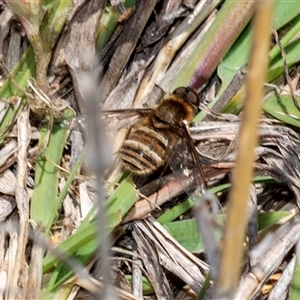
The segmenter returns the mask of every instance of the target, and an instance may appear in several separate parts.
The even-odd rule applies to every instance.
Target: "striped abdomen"
[[[129,133],[126,139],[119,152],[124,165],[126,169],[136,174],[143,175],[149,174],[153,172],[165,164],[166,158],[166,149],[168,141],[163,134],[143,125],[137,125],[132,128]]]

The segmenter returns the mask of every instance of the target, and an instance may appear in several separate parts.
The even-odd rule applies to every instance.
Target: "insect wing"
[[[101,111],[100,115],[102,119],[104,119],[107,126],[107,131],[111,133],[115,132],[120,129],[125,127],[128,128],[134,124],[144,116],[152,110],[147,108],[145,109],[141,108],[143,109],[127,109],[113,110],[109,110]],[[80,123],[83,128],[85,128],[85,122],[88,118],[87,114],[81,114],[79,117],[79,115],[74,118],[73,117],[72,123],[73,127],[75,124]]]
[[[184,124],[180,129],[181,133],[176,143],[174,146],[170,146],[168,151],[172,151],[169,156],[169,164],[174,174],[179,176],[179,181],[181,185],[185,191],[192,199],[196,199],[206,191],[206,183],[202,166],[200,162],[199,155],[194,144],[189,132],[187,125]]]
[[[101,112],[101,113],[103,116],[112,117],[124,116],[125,117],[137,115],[142,116],[140,117],[144,116],[152,110],[152,108],[140,108],[135,109],[129,109],[111,110],[106,110]]]
[[[130,129],[147,115],[151,109],[147,109],[140,108],[142,109],[124,109],[108,111],[101,111],[101,115],[105,120],[107,134],[112,142],[113,146],[113,151],[118,152],[124,141]]]

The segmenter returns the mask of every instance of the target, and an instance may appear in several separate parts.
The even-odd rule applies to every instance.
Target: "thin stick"
[[[252,47],[249,64],[249,71],[247,75],[246,88],[246,97],[242,122],[239,134],[238,149],[236,165],[233,175],[233,183],[230,198],[228,214],[224,236],[224,246],[221,254],[220,261],[219,273],[216,280],[216,292],[215,299],[233,299],[238,282],[241,270],[242,257],[244,249],[243,244],[245,238],[247,202],[249,198],[249,192],[253,171],[254,151],[258,141],[258,137],[257,133],[264,90],[264,81],[266,77],[271,31],[273,5],[273,1],[256,1],[256,12],[254,20],[254,30]]]

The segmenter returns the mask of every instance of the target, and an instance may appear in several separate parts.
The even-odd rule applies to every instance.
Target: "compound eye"
[[[190,87],[180,87],[175,90],[174,90],[173,94],[174,94],[184,99],[191,104],[197,107],[199,107],[200,101],[200,99],[196,91]]]

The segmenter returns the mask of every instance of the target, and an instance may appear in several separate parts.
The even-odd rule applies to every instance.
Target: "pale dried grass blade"
[[[17,247],[12,263],[13,263],[13,268],[9,278],[8,298],[20,297],[21,295],[25,296],[27,284],[26,282],[23,287],[18,284],[19,280],[23,281],[26,278],[22,278],[28,273],[23,271],[29,268],[26,265],[26,247],[28,239],[29,225],[29,197],[26,185],[27,181],[27,152],[29,141],[30,128],[29,123],[29,109],[25,108],[21,113],[18,119],[18,162],[16,188],[16,200],[19,216],[20,216],[18,233],[15,240]]]
[[[4,195],[0,196],[0,222],[2,222],[12,213],[16,206],[15,198],[9,196]],[[0,247],[3,251],[5,249],[1,247]],[[4,245],[5,244],[1,244],[1,240],[0,243],[0,245]],[[0,256],[0,262],[1,260],[1,254]]]
[[[280,228],[272,234],[266,236],[264,240],[260,242],[256,248],[250,252],[250,256],[251,266],[248,272],[244,274],[240,282],[234,299],[244,299],[254,297],[256,293],[259,293],[262,285],[271,273],[277,269],[288,252],[300,239],[300,222],[299,218],[294,218],[296,219],[285,226]]]
[[[0,151],[0,167],[2,167],[7,161],[17,150],[17,144],[15,140],[11,140],[10,142],[6,143],[2,149]]]
[[[140,87],[135,100],[135,105],[139,105],[142,99],[144,99],[151,91],[154,85],[159,83],[163,78],[168,68],[177,52],[183,45],[186,41],[199,26],[207,17],[213,10],[216,6],[223,1],[200,1],[195,7],[192,14],[189,14],[185,19],[168,38],[167,42],[164,45],[161,49],[156,58],[155,63],[150,73],[145,77],[141,83]],[[201,34],[196,37],[198,43],[201,39],[202,35]],[[187,57],[185,53],[185,60]],[[174,71],[173,74],[174,77]]]
[[[152,218],[151,219],[136,223],[145,235],[147,235],[152,241],[156,247],[159,258],[160,263],[167,269],[171,272],[175,274],[185,282],[197,293],[199,293],[201,287],[205,280],[203,273],[207,273],[209,270],[209,268],[206,263],[205,263],[196,257],[179,244],[159,223]]]
[[[269,294],[268,300],[287,299],[290,285],[291,282],[293,277],[293,272],[295,265],[296,261],[296,257],[294,256],[290,261],[283,271],[281,276],[276,284]]]
[[[11,170],[8,169],[6,170],[0,174],[0,192],[6,195],[10,195],[14,196],[15,194],[15,189],[17,181],[16,177]]]
[[[103,80],[103,89],[102,91],[104,98],[111,92],[120,78],[123,69],[128,61],[136,46],[140,36],[154,8],[156,3],[151,1],[152,2],[137,2],[135,7],[135,11],[134,13],[124,26],[122,34],[117,43],[116,48],[114,52],[107,71]]]
[[[143,259],[144,266],[147,272],[147,277],[151,283],[152,286],[158,299],[166,299],[170,300],[174,298],[174,296],[171,290],[165,273],[162,268],[162,266],[159,262],[159,257],[155,247],[150,241],[147,236],[143,234],[137,226],[133,232],[133,236],[135,241],[137,245],[137,250],[139,254]]]

